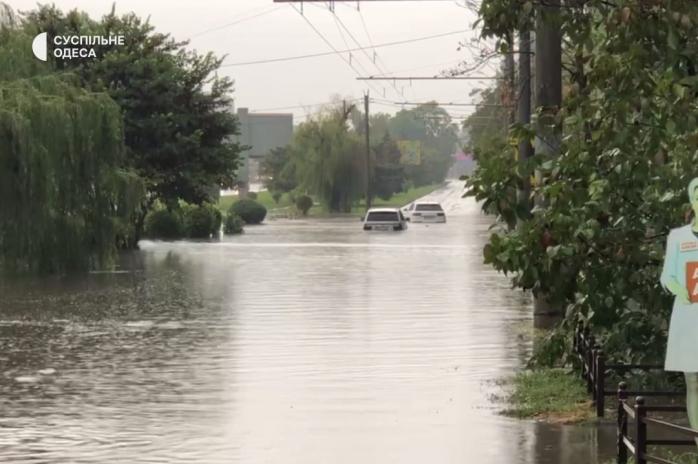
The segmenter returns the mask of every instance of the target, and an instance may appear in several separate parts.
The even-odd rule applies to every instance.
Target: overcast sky
[[[457,65],[459,61],[473,62],[476,49],[466,47],[458,51],[459,41],[468,43],[480,33],[474,27],[475,15],[454,1],[362,2],[358,11],[356,2],[336,2],[333,14],[326,3],[303,4],[305,19],[300,13],[300,5],[276,3],[271,0],[121,0],[116,2],[117,13],[133,11],[142,16],[150,16],[151,22],[159,31],[171,33],[176,39],[191,39],[190,48],[226,56],[227,66],[221,71],[235,80],[235,105],[257,111],[294,112],[298,121],[318,104],[330,101],[334,95],[359,99],[368,85],[356,80],[357,75],[378,75],[383,72],[401,76],[430,76]],[[475,99],[468,95],[472,89],[488,84],[474,81],[449,81],[395,82],[370,82],[371,97],[393,101],[416,101],[469,102]],[[299,60],[241,66],[231,64],[332,51],[310,24],[314,26],[338,50],[357,48],[354,38],[365,48],[369,57],[360,51],[332,55]],[[112,0],[57,0],[55,4],[66,11],[77,7],[94,17],[100,17],[111,9]],[[445,33],[462,30],[459,34],[401,45],[377,48],[377,65],[373,63],[371,46]],[[35,8],[36,0],[4,0],[18,11]],[[400,108],[393,105],[373,103],[372,112],[382,111],[393,112]],[[494,75],[496,65],[494,61],[474,75]],[[473,108],[448,108],[455,117],[470,112]]]

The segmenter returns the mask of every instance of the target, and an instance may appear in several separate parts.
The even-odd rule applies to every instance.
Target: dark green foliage
[[[210,192],[233,186],[241,148],[232,138],[238,131],[237,119],[230,112],[233,84],[231,80],[216,75],[222,60],[210,54],[200,55],[186,49],[187,42],[177,42],[168,35],[156,32],[153,26],[132,14],[117,16],[113,11],[98,22],[77,11],[65,14],[53,6],[42,6],[27,16],[27,30],[33,34],[39,31],[47,31],[51,34],[122,35],[126,37],[126,45],[101,47],[97,50],[98,59],[76,60],[51,60],[52,67],[61,70],[70,70],[79,76],[85,88],[106,91],[118,104],[124,114],[126,154],[123,166],[134,170],[145,182],[148,194],[143,206],[145,211],[157,201],[175,208],[180,201],[195,204],[213,200]],[[138,230],[142,221],[141,216],[135,225]]]
[[[247,194],[247,198],[249,198],[253,200],[257,200],[258,196],[259,195],[255,192],[248,192]]]
[[[380,144],[374,148],[373,169],[371,180],[371,193],[376,196],[384,200],[390,199],[393,194],[403,191],[406,180],[405,175],[405,168],[400,163],[401,154],[395,142],[387,133]]]
[[[419,186],[442,182],[453,163],[452,154],[458,149],[458,129],[447,112],[435,103],[428,103],[412,109],[399,111],[389,122],[389,132],[392,140],[413,140],[420,141],[422,146],[421,161],[419,165],[408,165],[404,166],[406,179],[415,186]]]
[[[232,204],[229,213],[234,213],[243,219],[246,224],[258,224],[262,222],[266,216],[267,210],[263,205],[252,199],[242,199]]]
[[[158,209],[150,212],[146,217],[145,222],[145,235],[150,238],[170,240],[181,238],[184,234],[184,225],[182,217],[178,211],[163,209]]]
[[[0,32],[0,176],[0,259],[0,268],[16,272],[62,272],[110,266],[113,260],[117,241],[130,234],[128,223],[143,195],[143,185],[131,172],[122,168],[124,156],[122,117],[119,108],[107,94],[90,93],[78,88],[73,77],[49,75],[47,67],[26,63],[35,59],[26,51],[31,49],[31,37],[19,31]]]
[[[276,191],[272,192],[272,197],[275,203],[278,205],[279,202],[284,193],[281,192]]]
[[[313,201],[312,198],[306,195],[301,195],[295,199],[295,205],[298,210],[305,216],[309,213],[308,212],[313,205]]]
[[[207,238],[217,238],[220,232],[222,220],[222,214],[217,208],[210,204],[204,204],[202,205],[188,205],[183,208],[183,229],[185,237],[198,239]]]
[[[694,24],[698,21],[698,2],[638,2],[621,0],[614,3],[592,0],[582,7],[555,10],[566,38],[565,102],[550,124],[562,124],[564,137],[559,157],[553,159],[533,158],[530,165],[512,169],[513,148],[505,139],[479,144],[490,148],[479,153],[480,168],[468,181],[472,193],[485,201],[483,206],[510,224],[519,219],[524,220],[516,229],[498,228],[485,249],[485,260],[512,277],[515,285],[548,299],[556,307],[566,308],[566,319],[557,330],[567,332],[580,320],[593,329],[611,359],[640,362],[659,362],[664,357],[671,298],[658,283],[667,231],[685,223],[686,187],[690,179],[698,175],[698,122],[696,61],[698,42]],[[499,0],[483,1],[483,16],[490,31],[499,31],[529,14],[521,3]],[[540,173],[533,193],[546,200],[529,216],[515,207],[513,192],[535,169]],[[563,334],[549,336],[546,352],[536,356],[549,364],[551,354],[562,358]],[[532,136],[528,128],[515,127],[509,134],[515,142]]]
[[[291,152],[290,147],[278,147],[270,151],[261,162],[260,167],[260,172],[265,177],[264,186],[271,192],[273,197],[277,203],[283,193],[289,192],[297,187],[294,165],[291,161]]]
[[[232,211],[229,211],[226,215],[224,223],[224,234],[229,235],[239,234],[243,232],[243,227],[245,223],[242,218]]]
[[[295,132],[291,150],[291,154],[294,170],[297,174],[299,188],[316,196],[330,212],[349,212],[354,202],[363,196],[363,184],[365,165],[361,154],[361,142],[356,132],[350,130],[341,110],[336,108],[328,113],[320,114],[299,126]]]

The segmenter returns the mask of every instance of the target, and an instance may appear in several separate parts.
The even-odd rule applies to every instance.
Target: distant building
[[[238,178],[243,185],[240,187],[241,192],[247,191],[250,185],[260,183],[259,168],[260,161],[274,148],[286,146],[291,142],[293,131],[293,114],[267,113],[250,113],[247,108],[238,108],[237,115],[240,126],[240,135],[238,139],[239,143],[250,148],[243,153],[243,161],[238,172]]]
[[[464,175],[472,175],[477,165],[477,163],[471,153],[465,153],[459,150],[451,156],[453,157],[454,163],[451,168],[448,175],[449,178],[458,178]]]

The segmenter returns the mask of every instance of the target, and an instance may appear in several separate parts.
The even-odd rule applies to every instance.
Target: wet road
[[[143,242],[141,251],[127,257],[120,272],[77,277],[0,283],[0,462],[65,463],[364,463],[592,464],[601,462],[598,450],[613,450],[611,428],[555,426],[503,418],[490,397],[499,390],[492,382],[521,368],[530,351],[530,342],[521,335],[531,323],[529,300],[511,289],[507,280],[482,264],[481,252],[490,222],[470,199],[463,200],[454,184],[432,195],[446,206],[447,225],[413,225],[402,233],[365,233],[356,219],[273,221],[217,243]]]

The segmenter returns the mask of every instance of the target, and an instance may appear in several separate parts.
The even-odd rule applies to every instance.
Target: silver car
[[[396,231],[405,230],[407,227],[407,223],[405,218],[401,211],[397,208],[370,208],[363,219],[363,229],[367,231],[376,231],[380,230],[389,231]]]
[[[446,223],[446,218],[445,213],[440,204],[435,202],[414,202],[404,209],[405,212],[409,221],[419,223],[419,222],[426,223]]]

